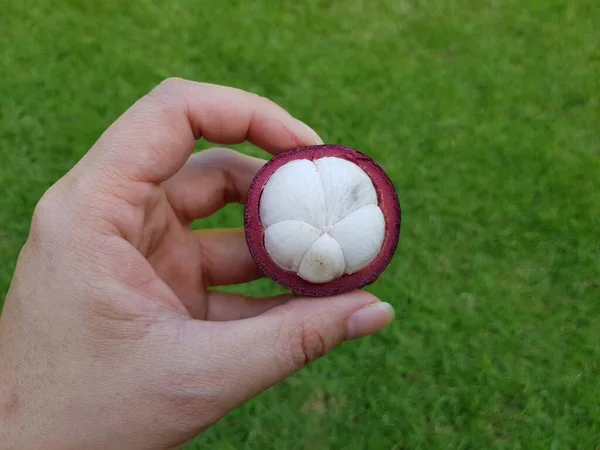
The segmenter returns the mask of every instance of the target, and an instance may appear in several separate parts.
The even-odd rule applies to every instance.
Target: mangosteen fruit
[[[370,157],[354,149],[337,145],[319,145],[295,149],[275,156],[260,169],[251,184],[245,208],[245,234],[250,253],[263,273],[277,283],[296,294],[310,296],[330,296],[360,288],[373,282],[381,275],[391,261],[398,245],[401,223],[401,209],[395,186],[382,168]]]

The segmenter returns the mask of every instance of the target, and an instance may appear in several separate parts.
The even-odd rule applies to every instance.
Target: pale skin
[[[249,253],[242,229],[191,231],[191,221],[209,216],[229,202],[244,202],[250,182],[265,161],[220,148],[192,154],[197,139],[223,145],[248,141],[272,154],[321,142],[315,132],[270,101],[240,90],[171,78],[161,84],[127,110],[101,137],[75,167],[47,191],[34,210],[30,234],[20,254],[0,324],[0,449],[160,449],[180,447],[238,406],[346,341],[375,333],[392,321],[393,309],[364,290],[327,298],[274,297],[250,298],[218,291],[218,287],[258,279],[261,275]]]

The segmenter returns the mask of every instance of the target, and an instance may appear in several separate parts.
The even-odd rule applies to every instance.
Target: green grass
[[[32,208],[46,187],[68,170],[112,121],[137,98],[168,75],[240,87],[270,97],[318,130],[326,141],[346,144],[371,154],[390,172],[403,204],[403,228],[398,254],[383,278],[370,290],[396,306],[398,320],[378,336],[347,344],[284,383],[243,406],[200,437],[190,448],[238,449],[589,449],[600,448],[600,334],[600,5],[597,0],[369,0],[282,2],[264,0],[248,2],[175,0],[167,2],[101,0],[60,2],[7,0],[0,14],[0,224],[0,286],[6,291],[20,247],[26,238]],[[231,207],[207,221],[206,226],[239,226],[242,222],[241,207]],[[272,284],[262,281],[238,288],[245,292],[273,292]]]

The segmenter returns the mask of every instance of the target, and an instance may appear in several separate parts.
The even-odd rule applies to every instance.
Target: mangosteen
[[[368,285],[377,279],[390,263],[398,245],[401,223],[401,209],[395,186],[382,168],[370,157],[353,149],[337,145],[318,145],[295,149],[275,156],[260,169],[251,184],[245,208],[245,233],[250,253],[264,274],[293,293],[308,296],[325,296],[336,295]]]

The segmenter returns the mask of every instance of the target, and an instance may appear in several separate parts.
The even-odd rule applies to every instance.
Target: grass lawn
[[[128,106],[165,77],[176,76],[238,87],[271,97],[319,131],[327,142],[345,144],[370,154],[385,167],[396,184],[403,207],[403,230],[396,258],[381,280],[369,289],[396,307],[398,320],[384,332],[362,341],[349,343],[231,414],[192,444],[189,449],[600,449],[600,34],[599,0],[318,0],[293,2],[213,0],[209,1],[175,0],[168,2],[100,0],[89,1],[5,0],[0,8],[0,290],[7,290],[18,252],[27,235],[31,210],[44,190],[74,164],[104,129]],[[233,205],[199,226],[241,226],[242,207]],[[262,280],[236,289],[248,293],[270,293],[278,288]],[[257,155],[255,148],[238,147]]]

